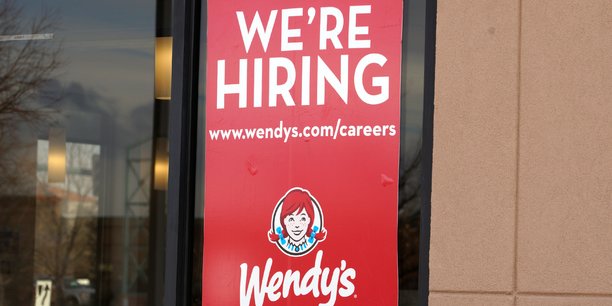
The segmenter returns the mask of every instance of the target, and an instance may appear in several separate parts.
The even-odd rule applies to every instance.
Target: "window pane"
[[[404,306],[418,305],[419,247],[421,212],[421,155],[422,135],[425,37],[425,12],[426,0],[404,0],[402,60],[401,133],[401,146],[398,194],[398,245],[399,305]],[[194,305],[201,305],[202,258],[203,244],[202,238],[204,219],[203,213],[204,193],[203,188],[196,188],[197,195],[195,204],[194,252],[193,287]],[[205,135],[204,114],[206,93],[204,79],[200,77],[199,94],[198,151],[197,179],[196,186],[204,186],[204,143]],[[207,12],[203,12],[201,24],[202,28],[202,35],[200,45],[200,76],[204,76],[206,72],[205,62],[207,45],[216,43],[206,39],[206,20]]]
[[[399,260],[398,267],[400,296],[399,297],[399,306],[407,306],[418,305],[419,244],[421,213],[421,158],[424,72],[425,18],[426,0],[404,0],[404,36],[403,55],[402,118],[401,141],[398,216],[398,250]]]
[[[106,1],[37,0],[19,1],[0,0],[0,305],[33,305],[44,300],[56,305],[153,305],[160,300],[163,265],[165,193],[163,184],[153,184],[154,178],[163,177],[163,166],[167,161],[166,129],[167,101],[156,100],[154,95],[155,45],[158,25],[155,2],[110,0]],[[159,164],[162,174],[156,176]]]

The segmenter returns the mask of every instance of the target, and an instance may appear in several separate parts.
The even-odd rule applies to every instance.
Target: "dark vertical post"
[[[156,175],[155,167],[158,160],[167,158],[167,153],[160,150],[160,148],[167,148],[168,130],[169,105],[170,101],[157,99],[157,96],[154,101],[154,110],[152,144],[151,177],[149,217],[149,251],[148,274],[148,285],[147,304],[153,306],[161,306],[163,300],[165,243],[166,239],[165,233],[166,223],[166,190],[155,185]],[[156,26],[155,37],[167,37],[172,36],[172,0],[156,0]]]
[[[435,60],[436,28],[437,4],[437,0],[428,0],[426,4],[426,21],[424,83],[423,135],[422,166],[422,195],[421,222],[419,254],[420,261],[419,266],[419,305],[424,306],[428,306],[429,282],[429,258],[430,236],[431,212],[432,157],[433,145],[434,112]]]
[[[169,101],[162,101],[156,99],[154,103],[154,121],[152,148],[151,177],[149,213],[149,234],[148,291],[148,300],[147,305],[156,306],[162,306],[164,278],[164,262],[165,242],[166,238],[165,234],[166,212],[166,190],[155,188],[156,162],[159,159],[163,159],[162,155],[167,153],[161,152],[159,148],[167,148],[169,104]]]
[[[199,40],[200,1],[194,0],[174,0],[172,12],[172,34],[173,38],[172,83],[169,123],[169,173],[167,199],[166,250],[165,267],[164,306],[185,306],[191,304],[191,284],[193,260],[193,220],[194,210],[196,158],[197,96]]]

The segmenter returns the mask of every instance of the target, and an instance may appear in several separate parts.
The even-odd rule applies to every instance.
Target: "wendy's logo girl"
[[[271,243],[275,243],[281,251],[290,256],[298,257],[308,254],[316,246],[319,241],[323,241],[326,237],[327,233],[323,226],[323,215],[320,207],[317,201],[307,190],[297,187],[291,189],[280,199],[275,208],[272,217],[271,228],[267,235]]]

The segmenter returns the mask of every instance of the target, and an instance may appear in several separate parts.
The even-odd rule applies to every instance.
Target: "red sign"
[[[397,190],[399,138],[402,1],[379,1],[209,0],[208,5],[207,45],[204,249],[202,291],[203,305],[381,305],[397,305]]]

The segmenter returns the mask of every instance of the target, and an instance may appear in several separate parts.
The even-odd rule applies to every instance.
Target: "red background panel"
[[[240,264],[247,263],[250,275],[253,265],[263,270],[268,257],[274,261],[271,272],[297,270],[303,274],[313,267],[317,251],[323,250],[322,267],[337,268],[344,259],[348,268],[356,269],[355,290],[353,296],[337,298],[335,305],[397,305],[397,186],[399,149],[400,85],[402,1],[389,1],[228,1],[215,0],[208,2],[206,114],[204,249],[203,268],[203,305],[240,305]],[[285,193],[294,186],[309,190],[318,201],[323,212],[328,237],[303,257],[288,257],[267,239],[271,217],[276,204]],[[285,127],[335,125],[339,118],[343,125],[394,125],[397,132],[394,136],[368,137],[321,137],[278,139],[212,140],[210,130],[277,127],[282,119]],[[291,92],[297,105],[287,107],[280,96],[277,107],[267,107],[267,63],[270,57],[286,57],[295,63],[297,74],[296,86]],[[353,81],[355,66],[362,57],[371,53],[380,53],[388,59],[383,67],[374,65],[366,70],[365,83],[371,82],[371,76],[389,76],[389,100],[376,106],[364,103],[355,92]],[[331,87],[327,85],[325,105],[316,105],[316,63],[317,55],[335,72],[340,71],[340,55],[349,55],[349,86],[348,103],[344,103]],[[217,74],[217,60],[226,60],[226,83],[236,83],[239,78],[238,62],[241,58],[248,60],[248,108],[238,108],[238,94],[226,95],[224,109],[216,108]],[[271,10],[278,10],[275,26],[266,53],[256,35],[248,54],[245,50],[235,12],[243,10],[248,26],[257,10],[265,25]],[[336,7],[344,13],[345,25],[340,37],[344,48],[319,50],[319,7]],[[347,30],[350,5],[371,5],[371,14],[358,16],[358,26],[369,26],[369,34],[357,38],[371,40],[371,49],[348,49]],[[282,52],[280,47],[281,9],[304,8],[304,16],[290,18],[290,28],[301,28],[301,37],[290,41],[303,41],[304,50]],[[253,63],[255,58],[263,58],[263,108],[252,107]],[[300,106],[301,60],[303,56],[311,56],[310,106]],[[265,299],[263,305],[315,305],[326,302],[330,297],[290,296],[274,302]],[[315,8],[317,13],[312,24],[307,24],[309,7]],[[395,181],[390,183],[382,179],[383,175]],[[376,88],[366,87],[369,92],[376,93]]]

